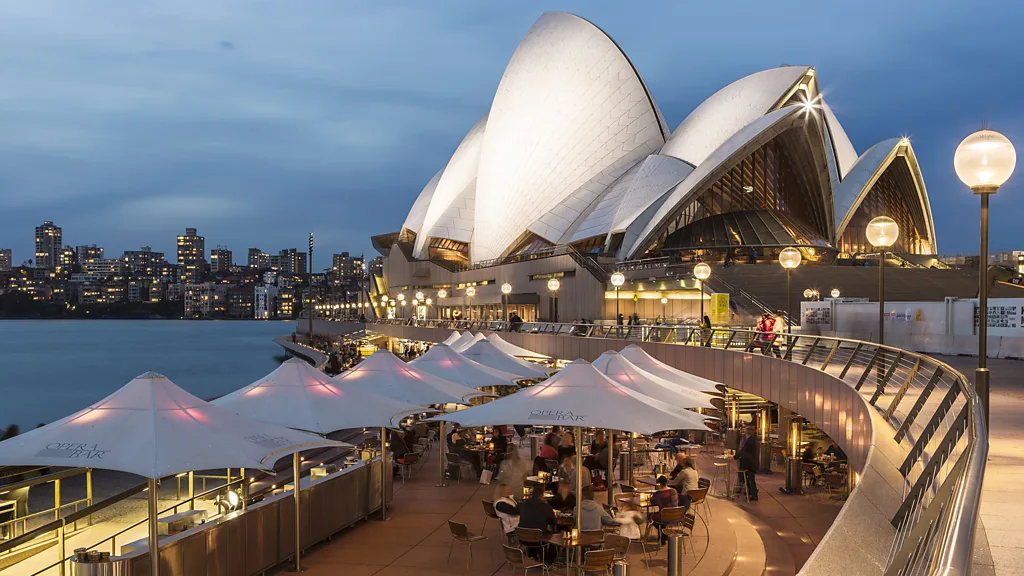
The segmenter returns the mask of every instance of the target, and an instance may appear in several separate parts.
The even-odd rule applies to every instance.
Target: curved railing
[[[514,325],[501,321],[465,321],[392,319],[380,323],[459,330],[486,330],[703,346],[773,356],[826,372],[856,389],[890,426],[890,432],[904,459],[898,469],[903,478],[903,500],[891,521],[897,532],[886,562],[885,575],[966,574],[970,572],[988,443],[980,400],[969,380],[945,363],[922,354],[870,342],[812,335],[763,333],[743,329],[717,328],[702,330],[696,326],[650,325],[577,324],[530,322]]]

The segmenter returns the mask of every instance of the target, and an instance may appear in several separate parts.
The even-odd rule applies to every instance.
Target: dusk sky
[[[305,249],[307,232],[316,232],[316,268],[329,267],[331,252],[372,252],[369,236],[398,229],[420,188],[443,166],[468,129],[487,111],[502,72],[521,38],[543,11],[562,10],[586,17],[614,38],[637,67],[672,129],[701,101],[738,77],[781,64],[816,65],[823,92],[860,153],[885,137],[909,136],[920,161],[931,200],[941,254],[977,253],[978,201],[956,178],[951,161],[958,142],[986,121],[1024,150],[1022,3],[1009,1],[710,2],[578,1],[274,1],[0,0],[0,247],[13,249],[15,264],[32,257],[33,227],[48,219],[63,227],[65,244],[102,244],[110,258],[147,244],[173,258],[175,235],[196,226],[209,248],[225,244],[243,264],[247,247]],[[1024,248],[1018,236],[1024,214],[1024,165],[992,200],[992,251]]]

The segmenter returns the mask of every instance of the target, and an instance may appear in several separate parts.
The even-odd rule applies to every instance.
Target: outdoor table
[[[540,539],[545,542],[566,550],[566,555],[567,567],[572,567],[571,552],[574,547],[582,547],[593,546],[604,542],[604,535],[590,534],[579,534],[574,544],[561,533],[553,533],[555,534],[545,535]]]

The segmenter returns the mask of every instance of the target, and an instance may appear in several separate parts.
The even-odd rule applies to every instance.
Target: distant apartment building
[[[63,247],[62,238],[62,229],[54,225],[53,221],[44,221],[42,225],[35,227],[35,267],[43,269],[53,269],[59,266],[61,251]]]
[[[81,264],[81,273],[92,279],[119,278],[124,275],[124,264],[122,260],[118,259],[97,259]],[[79,276],[77,274],[72,276]]]
[[[277,288],[271,283],[269,284],[260,284],[254,287],[253,313],[253,317],[257,319],[270,319],[275,317],[275,304],[277,293]]]
[[[94,244],[92,245],[79,245],[74,248],[77,261],[79,264],[97,259],[101,259],[104,258],[104,248]]]
[[[302,275],[307,273],[307,253],[298,251],[294,248],[281,250],[278,255],[270,257],[270,268],[282,274],[289,274]]]
[[[5,271],[10,271],[12,268],[12,261],[13,261],[11,249],[0,249],[0,272]]]
[[[228,306],[227,295],[230,286],[211,282],[197,284],[186,284],[184,290],[184,317],[189,318],[197,318],[214,316],[226,314]]]
[[[384,261],[382,256],[378,256],[370,260],[367,271],[370,277],[383,277],[384,273]]]
[[[205,252],[205,238],[198,235],[196,228],[186,228],[185,234],[177,236],[177,264],[183,267],[183,280],[188,284],[200,284],[206,267]]]
[[[262,251],[258,248],[249,248],[247,256],[247,266],[252,270],[257,271],[266,270],[271,268],[271,255]]]
[[[167,266],[164,253],[152,251],[151,247],[144,246],[139,250],[124,251],[122,257],[124,268],[124,273],[129,276],[140,279],[156,279],[161,278],[164,267]]]
[[[142,281],[138,280],[132,280],[127,283],[126,290],[127,302],[141,302],[143,299],[144,285]]]
[[[228,273],[233,265],[233,256],[231,251],[223,247],[219,246],[211,250],[210,255],[210,272],[213,274],[224,273]]]
[[[252,318],[254,313],[254,305],[255,295],[253,290],[247,287],[239,286],[230,287],[228,294],[228,307],[227,312],[229,317],[234,318]]]
[[[990,265],[996,265],[1011,269],[1020,274],[1024,274],[1024,251],[1005,251],[989,255]]]
[[[186,290],[184,284],[180,282],[167,283],[163,293],[165,301],[182,301],[184,298]]]
[[[353,289],[357,289],[361,284],[364,272],[365,260],[362,255],[356,256],[350,256],[348,252],[341,252],[343,253],[333,255],[331,273],[335,281],[348,288]]]

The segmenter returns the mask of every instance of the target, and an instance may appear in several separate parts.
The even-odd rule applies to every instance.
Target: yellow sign
[[[923,320],[923,314],[921,309],[917,309],[915,313],[915,321],[920,322]]]
[[[634,292],[633,297],[633,301],[636,302],[639,300],[639,294],[636,292]]]
[[[730,322],[729,297],[729,293],[712,293],[710,301],[710,320],[713,325],[717,326],[728,325]]]

